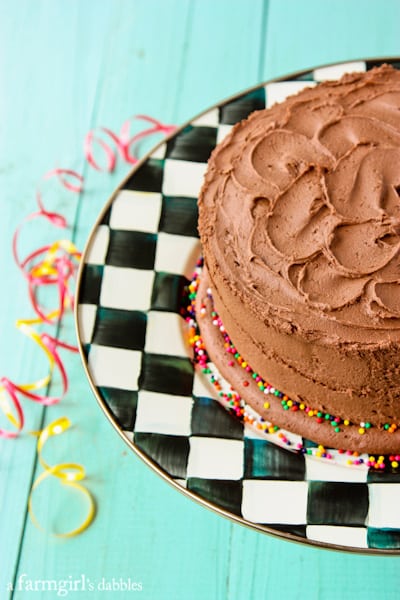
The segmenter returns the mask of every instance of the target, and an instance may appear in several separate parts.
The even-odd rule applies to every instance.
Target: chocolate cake
[[[238,356],[264,382],[283,392],[286,407],[281,397],[267,403],[256,388],[244,385],[246,370],[236,368],[225,352],[226,340],[217,338],[209,319],[198,320],[208,353],[226,379],[241,387],[241,395],[266,419],[314,441],[335,448],[384,453],[400,451],[400,175],[400,72],[385,64],[366,73],[350,73],[338,80],[307,88],[268,109],[257,111],[236,126],[212,154],[199,200],[199,229],[205,262],[198,302],[216,313]]]

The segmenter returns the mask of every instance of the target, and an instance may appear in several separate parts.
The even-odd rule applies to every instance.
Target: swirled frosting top
[[[269,109],[258,111],[237,125],[212,154],[199,202],[199,228],[211,281],[222,277],[244,302],[270,321],[276,319],[310,335],[339,338],[349,341],[373,343],[400,338],[400,73],[388,64],[365,73],[346,74],[340,81],[323,83],[306,89]]]

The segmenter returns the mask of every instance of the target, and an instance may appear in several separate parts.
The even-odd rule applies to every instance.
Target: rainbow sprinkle
[[[182,311],[189,328],[189,342],[194,352],[194,361],[201,369],[215,389],[219,400],[225,407],[229,411],[246,424],[252,425],[262,432],[276,435],[279,444],[301,453],[330,460],[335,459],[334,455],[322,446],[309,448],[300,443],[293,444],[285,432],[276,425],[266,420],[249,407],[237,391],[232,388],[224,389],[223,381],[220,375],[211,362],[204,343],[201,337],[197,321],[196,308],[196,298],[203,266],[203,260],[201,257],[197,262],[191,281],[187,288],[186,303]],[[319,423],[329,422],[336,433],[340,433],[342,428],[353,424],[350,421],[312,408],[304,403],[291,399],[285,394],[275,388],[254,371],[248,363],[240,354],[231,340],[217,312],[213,310],[211,314],[213,325],[218,328],[223,337],[225,350],[229,356],[228,365],[233,366],[235,362],[241,366],[245,374],[256,382],[260,392],[267,396],[273,396],[278,399],[283,410],[302,411]],[[400,466],[400,455],[395,455],[363,458],[355,451],[338,450],[336,454],[346,456],[345,464],[353,466],[363,465],[369,468],[382,471],[388,468],[395,470]],[[368,422],[360,422],[357,433],[364,435],[373,426]],[[392,434],[397,428],[397,424],[385,424],[384,430]],[[201,305],[199,312],[200,318],[204,318],[207,312],[206,305]],[[245,378],[242,383],[244,387],[249,387],[249,381]],[[270,401],[265,401],[263,405],[265,409],[270,408]],[[207,295],[212,301],[212,292],[208,288]]]

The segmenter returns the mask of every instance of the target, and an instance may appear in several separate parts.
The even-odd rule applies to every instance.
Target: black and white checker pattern
[[[101,222],[94,231],[85,255],[78,296],[78,329],[90,377],[111,418],[137,448],[180,485],[228,513],[284,536],[337,546],[380,551],[400,549],[400,476],[395,474],[370,473],[364,468],[348,468],[290,452],[259,436],[231,417],[215,400],[204,377],[194,372],[183,335],[183,322],[180,312],[182,294],[200,250],[197,234],[197,197],[210,153],[236,122],[255,110],[269,106],[304,87],[328,79],[335,79],[345,72],[371,68],[380,61],[361,61],[321,68],[299,74],[285,80],[267,83],[225,102],[200,116],[158,147],[114,196]],[[391,61],[400,69],[400,62]]]

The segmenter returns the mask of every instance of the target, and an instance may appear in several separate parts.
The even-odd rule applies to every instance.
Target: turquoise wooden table
[[[18,383],[40,378],[48,365],[33,343],[14,328],[15,319],[32,316],[25,283],[11,257],[12,232],[24,216],[35,210],[35,190],[42,175],[54,166],[74,168],[85,175],[85,193],[78,197],[53,186],[45,189],[47,207],[65,214],[70,225],[66,235],[81,249],[102,206],[128,169],[121,164],[112,175],[96,172],[83,161],[82,140],[89,129],[101,125],[116,129],[132,114],[147,113],[167,123],[179,124],[225,97],[274,76],[325,63],[368,57],[400,55],[398,28],[400,5],[396,0],[213,0],[134,0],[69,2],[65,0],[0,2],[0,175],[2,234],[0,239],[2,290],[0,297],[0,340],[1,374]],[[16,440],[0,439],[0,599],[51,598],[67,594],[74,598],[124,598],[135,594],[150,600],[273,598],[335,599],[340,598],[398,598],[398,557],[365,556],[324,550],[273,538],[230,522],[179,494],[139,460],[118,436],[95,401],[78,355],[64,357],[72,384],[63,402],[47,408],[25,401],[26,431]],[[27,513],[27,502],[32,483],[41,471],[36,452],[36,438],[26,432],[39,429],[63,414],[71,418],[73,428],[46,446],[46,459],[51,463],[71,461],[83,464],[88,472],[87,485],[97,500],[97,516],[87,531],[70,539],[59,539],[35,528]],[[36,514],[48,528],[74,528],[84,514],[82,499],[49,481],[35,491]],[[48,243],[48,231],[27,224],[20,243],[25,250]],[[96,583],[95,590],[72,591],[72,580]],[[128,586],[137,583],[136,590],[106,590],[113,579]],[[72,319],[62,328],[63,339],[75,339]]]

